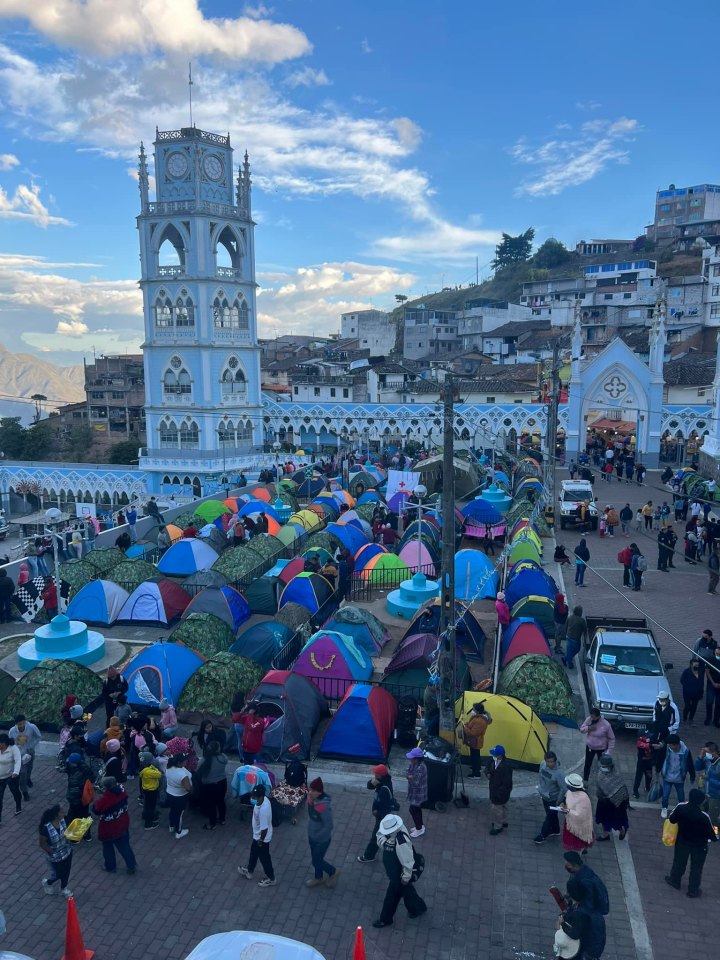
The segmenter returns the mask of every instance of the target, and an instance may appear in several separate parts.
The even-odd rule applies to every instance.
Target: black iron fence
[[[303,647],[312,634],[324,624],[332,615],[338,607],[340,599],[339,594],[333,594],[321,605],[315,614],[308,613],[308,620],[297,628],[295,633],[279,652],[272,661],[271,665],[273,669],[284,670],[290,669],[297,659]]]
[[[355,680],[351,678],[334,677],[321,674],[306,675],[320,690],[328,701],[332,704],[337,704],[344,698],[349,688],[355,684],[370,686],[379,686],[386,690],[397,700],[407,697],[412,698],[418,704],[422,704],[425,687],[421,685],[412,685],[393,683],[391,675],[382,681],[370,680]]]
[[[353,574],[349,589],[349,598],[353,600],[368,601],[380,592],[387,592],[398,589],[401,583],[411,578],[417,570],[409,571],[402,569],[382,569],[380,570],[358,571]],[[435,564],[422,565],[419,569],[428,579],[435,579],[438,574]]]

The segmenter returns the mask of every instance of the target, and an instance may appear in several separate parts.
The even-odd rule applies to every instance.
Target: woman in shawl
[[[598,841],[606,841],[610,839],[610,835],[613,830],[619,831],[619,838],[623,840],[629,827],[628,815],[629,793],[627,787],[615,769],[614,762],[610,755],[604,754],[600,759],[599,773],[597,780],[597,800],[595,822],[600,824],[603,832],[597,837]]]
[[[564,802],[560,806],[561,811],[565,814],[565,821],[563,829],[562,841],[564,850],[584,853],[593,845],[594,839],[591,801],[583,786],[583,778],[578,774],[569,774],[565,779],[565,783],[568,788]]]
[[[498,619],[498,624],[503,627],[510,623],[511,616],[510,609],[506,601],[504,592],[500,591],[496,596],[495,608]]]
[[[569,610],[563,593],[558,592],[555,596],[554,605],[554,623],[555,627],[554,644],[554,652],[562,655],[562,642],[565,640]]]

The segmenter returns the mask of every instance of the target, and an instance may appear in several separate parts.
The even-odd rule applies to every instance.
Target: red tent
[[[518,617],[512,620],[503,633],[501,651],[501,668],[505,667],[514,658],[523,654],[542,654],[550,656],[550,648],[542,626],[535,619]]]

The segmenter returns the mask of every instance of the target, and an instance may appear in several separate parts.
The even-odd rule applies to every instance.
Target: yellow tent
[[[535,766],[541,763],[548,748],[549,738],[548,733],[539,718],[530,707],[521,701],[511,697],[481,692],[467,691],[456,701],[455,712],[457,722],[458,746],[462,755],[469,756],[469,749],[458,740],[463,722],[467,720],[474,703],[484,701],[488,712],[494,721],[487,728],[481,755],[489,757],[489,749],[501,743],[505,748],[507,757],[519,763]]]
[[[511,566],[521,560],[528,560],[533,561],[539,565],[541,564],[540,552],[533,541],[527,538],[515,538],[512,542],[508,556],[508,561]]]
[[[300,510],[289,518],[288,522],[301,525],[307,530],[310,530],[317,527],[319,528],[322,526],[322,522],[314,512],[307,510]]]
[[[526,526],[519,529],[513,537],[511,542],[514,544],[526,540],[530,540],[536,547],[539,553],[542,553],[543,549],[542,541],[536,532],[528,526]]]

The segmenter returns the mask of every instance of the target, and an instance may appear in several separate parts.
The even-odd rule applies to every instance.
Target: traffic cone
[[[90,960],[94,955],[94,951],[86,950],[84,944],[75,905],[74,898],[70,896],[67,902],[67,910],[65,944],[65,948],[62,960]]]
[[[356,930],[355,941],[353,953],[353,960],[366,960],[366,957],[362,927],[358,926]]]

